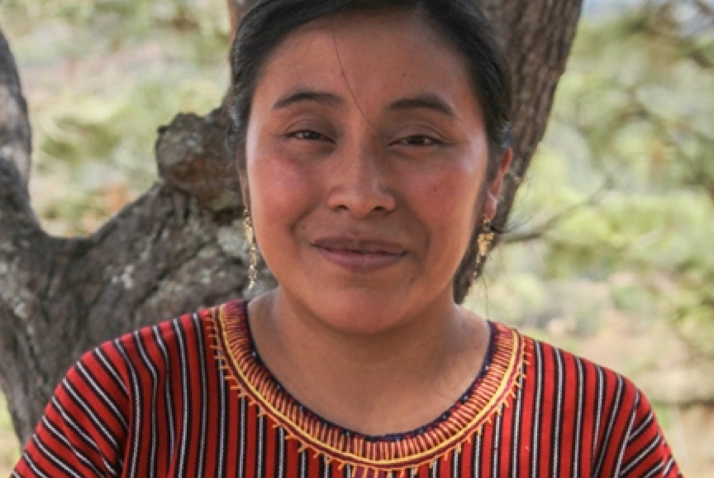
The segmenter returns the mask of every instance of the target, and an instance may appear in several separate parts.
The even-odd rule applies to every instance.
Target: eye
[[[441,141],[433,137],[425,135],[412,135],[402,138],[395,143],[397,144],[408,146],[423,147],[434,146],[442,144]]]
[[[288,133],[288,137],[300,140],[307,141],[329,141],[329,138],[322,134],[312,130],[299,130]]]

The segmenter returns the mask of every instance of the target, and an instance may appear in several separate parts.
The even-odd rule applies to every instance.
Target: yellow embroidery
[[[357,469],[398,473],[398,477],[425,464],[432,466],[452,452],[459,453],[465,443],[470,443],[473,434],[480,435],[484,425],[491,423],[493,417],[500,414],[514,397],[521,384],[526,357],[524,339],[512,329],[498,325],[494,326],[497,336],[492,339],[496,345],[490,356],[490,362],[467,399],[451,408],[448,418],[434,422],[420,431],[388,439],[374,439],[330,424],[304,409],[296,400],[280,387],[266,368],[257,361],[252,350],[242,303],[234,302],[218,307],[212,315],[211,327],[219,340],[218,366],[225,371],[225,378],[240,398],[247,398],[252,406],[256,406],[258,415],[267,416],[286,432],[286,439],[295,439],[299,445],[299,451],[309,450],[326,460]]]

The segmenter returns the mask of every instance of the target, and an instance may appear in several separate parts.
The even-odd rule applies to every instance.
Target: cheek
[[[276,152],[263,151],[249,157],[248,174],[254,221],[257,229],[293,227],[306,212],[314,201],[316,186],[315,180],[303,169],[297,166],[292,162],[281,158]]]
[[[435,220],[447,227],[463,227],[470,228],[476,220],[477,212],[481,205],[481,187],[484,177],[480,170],[472,165],[466,164],[459,167],[454,167],[446,171],[429,176],[430,186],[424,195],[425,206],[431,210]]]

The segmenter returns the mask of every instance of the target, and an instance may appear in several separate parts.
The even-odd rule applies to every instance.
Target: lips
[[[400,255],[404,253],[404,248],[398,244],[386,241],[378,240],[340,237],[319,238],[313,242],[314,246],[330,251],[334,251],[349,252],[359,254],[375,254],[379,253],[383,254]]]
[[[313,241],[313,245],[320,254],[329,261],[352,272],[358,272],[362,273],[373,272],[397,264],[406,253],[405,247],[393,242],[368,238],[340,237],[324,237]]]

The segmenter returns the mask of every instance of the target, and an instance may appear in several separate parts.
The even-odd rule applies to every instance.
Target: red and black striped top
[[[350,431],[321,419],[290,396],[264,367],[252,343],[243,301],[236,301],[192,315],[188,315],[123,336],[86,354],[70,371],[60,385],[14,471],[12,477],[308,477],[670,477],[681,476],[645,396],[632,383],[612,371],[525,336],[501,324],[491,324],[491,340],[487,358],[469,390],[448,411],[428,425],[408,433],[374,437]]]

